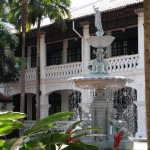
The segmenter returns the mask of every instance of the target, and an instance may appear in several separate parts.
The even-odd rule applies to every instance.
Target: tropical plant
[[[62,112],[47,117],[43,119],[38,121],[33,127],[25,132],[23,136],[18,139],[14,139],[8,140],[7,141],[3,140],[0,141],[0,148],[3,150],[30,150],[34,149],[41,150],[81,150],[91,150],[91,149],[95,150],[99,150],[99,148],[95,146],[83,143],[79,138],[83,136],[97,136],[97,134],[90,134],[86,131],[93,130],[101,130],[100,128],[96,128],[80,129],[75,130],[75,128],[83,121],[79,121],[75,123],[69,127],[66,132],[63,132],[58,130],[54,130],[55,122],[58,121],[69,118],[74,113],[68,112]],[[2,135],[3,136],[12,131],[12,129],[20,128],[25,126],[20,122],[18,122],[19,117],[20,118],[25,117],[25,115],[23,114],[15,113],[11,112],[7,112],[7,113],[0,114],[0,122],[4,122],[3,126],[0,126],[0,136]],[[3,133],[5,134],[1,134],[1,130]]]
[[[35,25],[37,22],[37,48],[36,65],[36,106],[37,104],[36,111],[36,118],[37,120],[40,119],[40,36],[41,32],[40,28],[41,26],[41,22],[45,17],[49,17],[50,20],[55,20],[58,26],[62,27],[62,29],[65,29],[66,26],[65,25],[64,17],[70,17],[70,14],[68,9],[66,8],[70,7],[71,1],[69,0],[30,0],[29,3],[29,7],[28,20],[31,24]]]
[[[150,12],[150,1],[148,0],[144,0],[144,22],[145,38],[145,52],[144,50],[145,56],[145,83],[146,99],[146,111],[147,133],[148,149],[150,149],[150,94],[149,90],[150,80],[150,14],[149,16]]]
[[[18,39],[15,35],[11,33],[9,29],[1,22],[0,23],[0,72],[1,70],[0,79],[0,83],[7,83],[16,81],[19,79],[17,78],[18,72],[16,68],[15,69],[15,64],[14,51],[18,43]]]
[[[13,131],[15,129],[17,129],[25,127],[25,125],[19,121],[18,120],[25,117],[26,115],[22,113],[12,112],[0,112],[0,136],[1,138],[7,135]],[[4,150],[8,150],[9,149],[10,150],[11,142],[14,140],[10,141],[7,141],[7,142],[4,140],[0,140],[0,149],[2,150],[6,149]]]
[[[16,28],[20,31],[22,31],[22,54],[21,71],[21,89],[20,106],[20,111],[23,112],[24,112],[24,109],[25,105],[24,107],[25,95],[25,41],[27,25],[28,8],[28,0],[8,0],[8,6],[10,10],[9,15],[10,13],[9,17],[9,21],[15,25],[16,25]],[[22,134],[21,132],[20,134]]]

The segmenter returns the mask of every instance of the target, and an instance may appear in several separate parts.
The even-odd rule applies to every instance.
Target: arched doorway
[[[25,104],[25,108],[24,113],[28,116],[24,119],[27,120],[36,120],[36,105],[35,94],[30,93],[26,93],[25,96],[25,101],[24,106]],[[13,107],[14,105],[13,111],[16,112],[20,112],[20,94],[16,94],[18,95],[14,95],[13,98]]]
[[[57,92],[54,92],[50,94],[48,98],[49,98],[49,102],[50,106],[49,111],[49,115],[51,115],[58,112],[61,112],[61,94]]]

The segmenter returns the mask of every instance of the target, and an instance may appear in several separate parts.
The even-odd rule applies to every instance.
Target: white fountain
[[[114,91],[119,89],[125,86],[126,83],[129,83],[133,81],[133,80],[129,78],[124,76],[120,76],[112,75],[108,73],[108,63],[105,57],[106,52],[105,52],[104,48],[108,47],[113,41],[115,38],[111,36],[107,36],[103,35],[104,33],[101,22],[101,16],[100,11],[96,8],[94,6],[95,16],[95,26],[97,29],[96,36],[92,36],[87,38],[88,43],[92,46],[98,49],[95,51],[96,59],[94,59],[91,66],[90,67],[91,72],[89,75],[85,75],[77,77],[73,77],[69,79],[69,81],[74,83],[76,87],[78,87],[84,89],[88,89],[96,91],[96,95],[93,102],[92,102],[91,106],[90,106],[93,112],[94,126],[100,127],[104,128],[102,133],[106,135],[106,136],[102,138],[100,137],[96,138],[96,142],[101,144],[103,148],[108,148],[112,147],[112,143],[109,136],[110,126],[108,122],[109,122],[108,113],[112,113],[111,111],[112,106],[112,102],[107,99],[106,98],[106,92],[108,89],[112,89],[109,91]],[[126,145],[125,148],[127,148]]]

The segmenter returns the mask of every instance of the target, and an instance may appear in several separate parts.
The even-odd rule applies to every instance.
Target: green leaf
[[[23,113],[15,112],[2,112],[4,113],[0,113],[0,120],[7,120],[5,119],[10,120],[17,120],[23,118],[25,118],[27,116]]]
[[[73,137],[74,138],[78,138],[88,136],[98,136],[102,137],[103,136],[107,136],[103,134],[92,134],[82,133],[84,134],[80,134]]]
[[[53,123],[53,122],[62,120],[70,118],[70,116],[74,113],[72,112],[61,112],[54,114],[43,119],[38,121],[33,127],[43,124],[49,123]]]
[[[84,128],[86,129],[76,130],[73,132],[72,133],[72,134],[80,132],[81,133],[82,132],[91,131],[95,130],[93,131],[100,130],[104,130],[101,128]]]
[[[4,148],[4,145],[6,141],[2,140],[0,140],[0,150],[3,146]]]
[[[22,123],[18,121],[14,120],[0,120],[0,136],[3,136],[8,134],[12,132],[13,129],[17,129],[25,127],[26,126]]]
[[[33,125],[32,128],[25,132],[24,135],[30,135],[43,131],[48,131],[51,126],[54,126],[54,122],[62,120],[69,118],[70,118],[70,116],[74,113],[70,112],[59,112],[61,113],[57,113],[47,117],[41,120],[40,120]]]
[[[45,137],[45,132],[40,132],[35,134],[34,134],[30,136],[24,136],[24,143],[26,143],[32,141],[39,141],[43,138]]]
[[[72,129],[72,130],[76,128],[77,126],[78,125],[84,121],[82,120],[80,121],[78,121],[73,124],[68,128],[71,129]]]
[[[23,137],[21,137],[15,141],[12,145],[10,149],[11,150],[15,150],[19,149],[20,145],[23,143]]]
[[[48,124],[40,124],[39,126],[35,126],[28,130],[23,134],[26,136],[30,136],[38,133],[43,132],[45,131],[46,133],[49,129],[49,128],[53,126],[55,124],[50,123],[52,124],[48,123],[50,124],[46,123]]]
[[[52,149],[53,150],[52,147],[55,147],[56,148],[55,144],[56,146],[56,144],[60,145],[61,144],[65,144],[67,139],[71,136],[67,134],[54,133],[52,134],[50,133],[46,135],[41,141],[45,146],[46,144],[46,148],[47,150]]]
[[[14,139],[6,140],[6,141],[4,146],[2,150],[10,150],[12,146],[18,139],[16,138],[12,138]]]
[[[67,143],[66,142],[66,140],[71,136],[68,134],[54,133],[52,134],[50,134],[50,141],[49,142],[53,144]],[[46,138],[47,138],[47,137],[46,136]]]
[[[0,136],[4,136],[12,132],[13,128],[13,126],[11,125],[1,125],[0,128]]]
[[[24,146],[20,149],[23,150],[45,150],[45,145],[42,144],[44,143],[37,141],[31,141],[33,142],[29,142],[23,145]]]
[[[92,145],[84,144],[84,148],[85,147],[89,150],[98,150],[100,149],[96,146]]]

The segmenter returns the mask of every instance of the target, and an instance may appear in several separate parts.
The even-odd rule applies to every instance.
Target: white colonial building
[[[115,37],[115,39],[111,46],[107,48],[111,51],[105,55],[109,64],[109,73],[116,75],[123,75],[131,77],[134,81],[132,84],[126,85],[136,90],[135,95],[137,110],[137,130],[135,134],[136,139],[146,139],[146,126],[145,103],[145,89],[144,66],[144,29],[143,0],[99,0],[83,7],[71,9],[72,15],[72,19],[66,20],[67,30],[63,32],[53,24],[46,25],[41,28],[42,32],[40,42],[41,47],[40,56],[41,79],[40,84],[41,84],[40,107],[40,114],[41,118],[60,111],[75,111],[76,114],[72,120],[79,119],[91,113],[91,109],[90,106],[93,100],[93,94],[88,94],[88,90],[79,89],[67,82],[70,77],[79,76],[85,74],[89,74],[88,66],[90,65],[95,56],[93,52],[94,48],[90,47],[86,39],[88,36],[95,35],[94,14],[93,5],[99,8],[102,14],[102,23],[105,35],[111,35]],[[36,89],[35,83],[36,75],[35,64],[36,66],[36,29],[32,29],[27,35],[26,46],[27,67],[25,76],[26,80],[26,89],[25,87],[26,99],[25,104],[26,106],[25,111],[27,115],[27,120],[31,121],[36,119],[35,115],[36,107],[35,97]],[[19,111],[20,101],[20,82],[16,83],[9,84],[9,95],[13,97],[13,111]],[[16,56],[21,56],[19,47],[16,52]],[[3,88],[1,88],[1,92],[3,93]],[[127,93],[130,97],[130,93]]]

